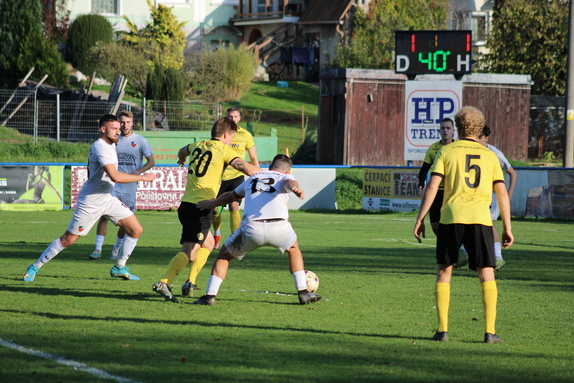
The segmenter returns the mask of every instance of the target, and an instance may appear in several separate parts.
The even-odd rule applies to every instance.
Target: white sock
[[[96,235],[95,250],[96,252],[100,252],[102,251],[102,247],[105,239],[105,236],[101,235]]]
[[[121,247],[122,243],[124,238],[116,237],[116,242],[114,246],[113,247],[114,249],[117,248]]]
[[[306,290],[307,290],[307,286],[305,272],[304,270],[300,270],[292,273],[293,279],[294,277],[295,284],[297,291]]]
[[[126,234],[123,241],[123,245],[117,261],[116,266],[120,268],[125,266],[130,256],[137,244],[138,239],[133,238]]]
[[[44,264],[48,262],[60,253],[64,248],[61,243],[60,238],[58,238],[49,245],[38,259],[33,265],[38,268],[41,268]]]
[[[208,279],[206,291],[206,295],[211,295],[216,296],[223,281],[224,280],[214,275],[211,275]]]
[[[499,242],[495,242],[494,244],[495,254],[496,260],[503,260],[501,252],[501,243]]]
[[[221,234],[221,230],[219,229],[215,230],[214,231],[214,236],[220,236]]]

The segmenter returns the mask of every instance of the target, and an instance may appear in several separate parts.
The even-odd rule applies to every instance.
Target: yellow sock
[[[241,220],[241,213],[238,209],[237,211],[231,211],[230,214],[230,225],[231,233],[232,233],[239,228]]]
[[[188,255],[183,252],[180,252],[173,257],[164,276],[160,281],[166,283],[170,285],[171,283],[181,272],[187,265],[189,261]]]
[[[444,332],[448,331],[448,319],[450,300],[450,283],[441,283],[437,282],[435,291],[438,322],[438,327],[437,332]]]
[[[213,229],[216,231],[220,230],[222,221],[222,215],[220,214],[215,214],[213,217],[212,226],[213,224]]]
[[[489,281],[481,283],[481,289],[483,305],[485,324],[485,332],[487,333],[496,334],[495,330],[495,326],[497,309],[497,296],[498,294],[496,281]]]
[[[196,285],[196,279],[199,273],[204,266],[211,252],[205,248],[201,247],[196,253],[196,257],[191,266],[190,270],[189,279],[192,284]]]

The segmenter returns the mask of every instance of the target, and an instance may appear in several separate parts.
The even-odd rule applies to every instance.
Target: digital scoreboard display
[[[471,73],[472,43],[472,30],[449,30],[447,31],[396,31],[395,38],[395,73],[408,75],[429,74],[445,74],[462,75]]]

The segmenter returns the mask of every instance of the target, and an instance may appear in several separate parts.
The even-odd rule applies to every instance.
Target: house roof
[[[299,20],[298,24],[328,24],[339,23],[343,19],[354,2],[353,0],[342,0],[338,1],[328,0],[313,0],[307,7]]]

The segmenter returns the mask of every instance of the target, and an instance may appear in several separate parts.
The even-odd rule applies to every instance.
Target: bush
[[[249,50],[244,46],[235,47],[231,44],[226,48],[222,47],[214,52],[205,48],[203,54],[192,56],[188,56],[185,68],[190,72],[191,78],[191,91],[195,94],[200,94],[203,99],[212,102],[232,101],[239,100],[250,88],[255,73],[256,63],[253,52]]]
[[[107,43],[111,43],[113,39],[113,28],[111,24],[105,17],[95,14],[85,14],[77,17],[72,23],[69,30],[69,34],[67,50],[71,64],[87,75],[91,74],[95,68],[95,64],[91,59],[91,55],[90,51],[98,42]]]
[[[158,101],[183,101],[184,95],[184,89],[182,76],[178,70],[172,67],[165,68],[160,63],[155,62],[153,71],[149,73],[146,88],[146,98]]]
[[[336,184],[335,199],[337,203],[337,208],[340,210],[355,209],[362,209],[362,178],[363,170],[360,168],[350,168],[348,169],[337,169]]]
[[[309,165],[316,164],[317,157],[316,155],[317,151],[316,130],[306,132],[306,137],[304,141],[292,156],[293,164],[305,164]]]

